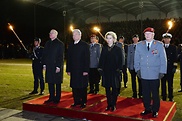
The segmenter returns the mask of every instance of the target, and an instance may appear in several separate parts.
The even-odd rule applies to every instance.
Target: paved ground
[[[0,108],[0,121],[81,121],[85,120],[83,121],[89,121],[86,119],[81,119],[83,120],[75,119],[67,118],[65,117],[55,116],[47,114],[37,113],[35,112],[23,111],[10,109]]]

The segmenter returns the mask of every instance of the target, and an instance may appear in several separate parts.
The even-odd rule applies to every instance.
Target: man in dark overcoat
[[[56,30],[52,29],[49,34],[50,40],[46,42],[44,49],[43,56],[43,69],[46,70],[45,75],[45,80],[47,84],[48,82],[48,87],[50,95],[49,98],[45,103],[49,103],[52,102],[56,104],[58,104],[60,102],[61,94],[61,84],[63,81],[63,76],[64,58],[64,46],[63,42],[62,42],[57,38],[58,32]]]
[[[85,42],[81,40],[81,32],[79,29],[75,29],[74,31],[73,29],[73,38],[74,42],[70,44],[68,48],[67,59],[66,71],[69,76],[70,74],[70,86],[72,89],[73,96],[74,100],[74,104],[71,105],[71,107],[76,107],[74,106],[80,105],[80,108],[84,108],[86,107],[87,97],[88,76],[89,68],[90,54],[89,49],[89,45]]]

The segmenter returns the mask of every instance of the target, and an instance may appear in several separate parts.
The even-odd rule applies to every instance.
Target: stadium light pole
[[[143,1],[141,0],[139,3],[139,7],[141,10],[141,17],[140,15],[141,19],[140,17],[141,21],[141,39],[143,39],[143,10],[144,4],[143,6]]]

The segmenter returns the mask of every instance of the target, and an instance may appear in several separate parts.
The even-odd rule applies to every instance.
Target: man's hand
[[[46,65],[43,65],[43,69],[45,72],[46,68]]]
[[[98,68],[99,73],[102,77],[103,73],[103,70],[100,68]]]
[[[66,74],[70,76],[70,72],[66,72],[68,73]]]
[[[56,73],[59,73],[60,72],[60,68],[58,67],[56,67]]]
[[[159,80],[163,78],[164,76],[164,74],[163,73],[159,73]]]
[[[139,69],[137,72],[137,76],[141,79],[141,73]]]
[[[83,72],[83,76],[89,75],[88,74],[88,72]]]

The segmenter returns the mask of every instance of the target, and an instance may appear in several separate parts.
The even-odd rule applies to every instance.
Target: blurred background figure
[[[90,62],[89,77],[89,83],[90,89],[89,94],[97,94],[99,91],[99,86],[100,78],[101,78],[99,73],[98,71],[98,67],[100,55],[102,47],[102,45],[98,43],[99,39],[96,35],[91,35],[90,40],[91,41],[90,46]]]
[[[132,96],[133,98],[137,98],[137,84],[138,86],[138,94],[139,98],[142,98],[142,92],[141,79],[138,77],[136,71],[135,73],[134,64],[134,58],[136,46],[139,40],[139,36],[136,34],[132,36],[132,38],[133,44],[131,44],[128,46],[127,61],[127,68],[128,68],[131,75],[131,79],[132,87],[133,94]],[[136,76],[138,80],[138,85],[136,82]]]
[[[127,72],[127,57],[128,45],[124,43],[125,39],[124,36],[120,36],[119,39],[119,43],[122,43],[123,48],[124,46],[124,53],[125,51],[124,56],[125,60],[124,58],[124,62],[123,65],[124,63],[122,71],[123,75],[124,87],[127,88],[128,77]]]

